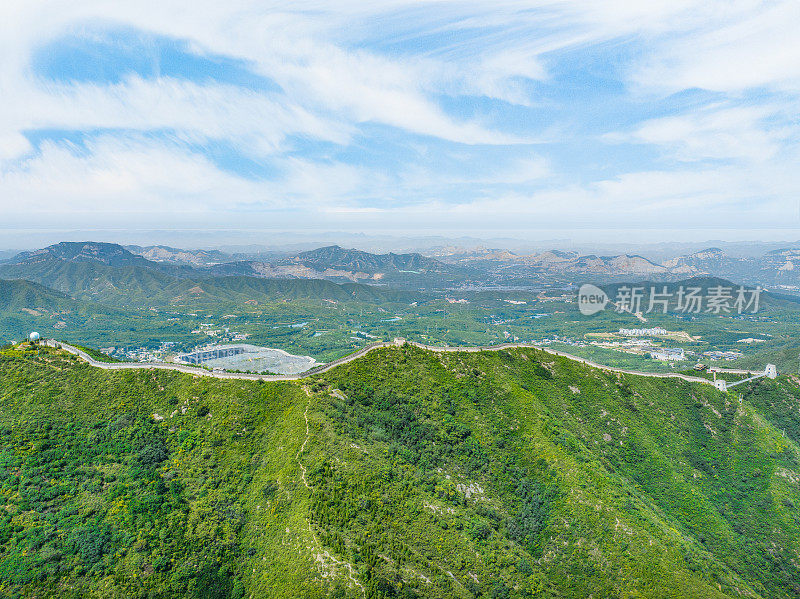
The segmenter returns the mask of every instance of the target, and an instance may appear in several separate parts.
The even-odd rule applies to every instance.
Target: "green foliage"
[[[4,351],[0,355],[0,596],[75,597],[430,597],[434,598],[613,597],[795,597],[798,581],[800,478],[800,386],[789,378],[743,385],[743,398],[681,381],[609,374],[533,350],[436,354],[407,347],[381,350],[301,384],[218,380],[164,371],[99,371],[61,353]]]
[[[116,362],[120,361],[107,355],[93,348],[81,345],[75,345],[73,346],[84,351],[94,359],[100,362],[111,363]]]
[[[64,597],[102,596],[107,587],[126,597],[244,597],[242,553],[251,544],[246,530],[249,494],[258,469],[280,472],[280,462],[269,466],[251,461],[270,437],[277,416],[263,415],[259,410],[283,409],[299,392],[285,386],[216,386],[168,373],[100,373],[65,356],[43,354],[37,358],[0,357],[2,384],[0,411],[0,487],[5,508],[0,515],[0,594]],[[196,418],[200,396],[204,407],[220,415],[214,420]],[[165,414],[164,421],[154,418],[153,413]]]
[[[545,527],[548,513],[548,506],[550,499],[543,490],[539,483],[523,478],[517,486],[515,494],[520,506],[519,512],[508,523],[509,535],[512,539],[525,546],[532,554],[536,554],[540,549],[540,536]]]

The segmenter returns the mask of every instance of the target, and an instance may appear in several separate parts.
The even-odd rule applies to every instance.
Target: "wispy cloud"
[[[166,0],[118,3],[87,0],[66,8],[56,2],[11,0],[0,7],[0,98],[0,209],[24,222],[56,221],[71,210],[125,223],[125,213],[165,221],[212,213],[231,223],[240,215],[285,211],[287,222],[303,223],[314,214],[350,214],[354,229],[385,217],[385,227],[415,228],[424,213],[428,225],[449,228],[454,214],[463,227],[483,228],[489,220],[511,219],[520,227],[610,216],[622,225],[683,215],[688,208],[709,218],[724,209],[726,223],[748,227],[756,205],[785,224],[800,182],[791,174],[800,139],[796,107],[800,94],[800,8],[796,2],[665,0],[644,3],[573,1],[421,2],[411,0],[274,3],[239,0],[186,4]],[[101,54],[103,70],[92,62],[91,52],[76,52],[84,78],[59,68],[59,53],[68,46]],[[232,149],[223,166],[213,150],[221,145]],[[125,35],[125,53],[104,47]],[[50,60],[45,72],[37,61],[45,52]]]
[[[728,107],[712,105],[683,114],[646,121],[630,134],[609,134],[606,139],[623,143],[631,141],[663,147],[668,154],[681,161],[699,161],[709,159],[735,159],[757,163],[774,159],[793,132],[786,127],[786,117],[781,106],[750,106]]]

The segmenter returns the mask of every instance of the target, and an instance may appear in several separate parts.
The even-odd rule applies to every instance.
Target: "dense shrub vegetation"
[[[57,352],[0,351],[0,597],[433,597],[437,598],[606,597],[795,597],[799,593],[800,508],[800,387],[786,377],[743,386],[742,396],[680,381],[612,375],[532,350],[438,354],[405,347],[378,351],[301,384],[217,380],[163,371],[99,371]]]

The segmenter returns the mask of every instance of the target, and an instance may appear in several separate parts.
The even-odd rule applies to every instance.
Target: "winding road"
[[[102,362],[95,359],[84,351],[66,343],[47,340],[46,345],[57,346],[83,360],[92,366],[107,370],[142,369],[158,369],[179,371],[189,374],[224,379],[239,379],[269,381],[295,381],[326,372],[336,367],[353,361],[377,349],[400,346],[407,344],[426,350],[436,352],[463,352],[472,353],[486,351],[496,351],[520,348],[534,349],[575,361],[591,367],[610,372],[658,378],[677,378],[688,382],[714,385],[713,380],[676,373],[654,373],[625,369],[598,364],[590,360],[548,348],[524,343],[514,343],[486,346],[452,347],[430,346],[416,342],[397,339],[391,342],[379,342],[373,343],[353,353],[305,372],[296,374],[274,375],[220,371],[212,371],[183,364],[160,362]]]

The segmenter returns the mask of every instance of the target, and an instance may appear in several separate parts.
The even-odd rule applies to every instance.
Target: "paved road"
[[[238,379],[272,381],[288,381],[301,380],[313,375],[323,373],[343,364],[353,361],[374,350],[382,348],[401,345],[405,343],[427,350],[437,352],[464,352],[471,353],[485,351],[495,351],[518,348],[535,349],[576,361],[591,367],[610,372],[659,378],[678,378],[689,382],[713,385],[713,381],[700,377],[695,377],[677,373],[653,373],[619,368],[602,365],[583,358],[549,348],[521,343],[512,343],[488,346],[456,347],[430,346],[411,341],[375,342],[351,354],[300,374],[278,375],[270,375],[213,371],[187,365],[161,362],[100,362],[82,350],[62,342],[58,342],[61,348],[77,356],[91,365],[106,370],[143,369],[158,369],[179,371],[190,374],[223,379]]]

